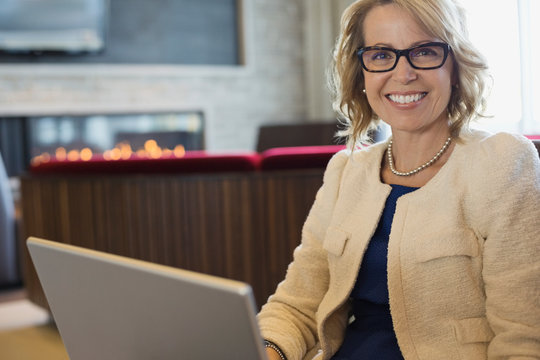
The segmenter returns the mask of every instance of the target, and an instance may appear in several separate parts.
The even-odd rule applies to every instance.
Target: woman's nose
[[[393,76],[395,80],[401,83],[406,84],[417,79],[417,74],[416,69],[413,68],[405,56],[401,56],[401,57],[393,70]]]

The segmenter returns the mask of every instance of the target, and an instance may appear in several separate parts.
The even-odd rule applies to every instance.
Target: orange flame
[[[177,158],[185,157],[186,152],[183,145],[178,145],[173,149],[161,148],[154,139],[149,139],[144,143],[144,147],[133,151],[131,145],[126,142],[119,143],[114,148],[106,150],[102,153],[103,159],[113,161],[130,159],[133,157],[144,159],[158,159],[162,157],[168,157],[173,156]],[[53,156],[46,152],[36,156],[31,159],[31,164],[34,166],[51,161],[53,159],[57,161],[89,161],[93,159],[94,155],[91,149],[87,147],[80,150],[74,149],[68,151],[63,147],[58,147]]]
[[[55,152],[55,156],[56,160],[63,161],[65,161],[67,156],[66,149],[63,147],[58,147]]]
[[[92,160],[91,159],[93,155],[92,151],[90,148],[86,147],[87,148],[83,148],[80,153],[81,160],[86,161]]]

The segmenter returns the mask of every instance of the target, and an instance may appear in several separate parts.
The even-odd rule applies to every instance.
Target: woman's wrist
[[[281,357],[280,357],[278,352],[271,348],[266,348],[266,356],[267,360],[281,360]]]
[[[278,357],[273,356],[273,358],[283,360],[287,360],[287,359],[281,349],[275,344],[267,340],[264,340],[264,344],[268,355],[269,349],[274,355],[275,353]]]

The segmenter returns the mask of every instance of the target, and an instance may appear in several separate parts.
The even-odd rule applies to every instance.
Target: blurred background
[[[24,285],[19,267],[16,223],[20,218],[20,178],[26,175],[31,165],[51,160],[88,160],[96,157],[118,159],[144,153],[148,156],[181,156],[190,151],[205,151],[210,153],[259,152],[272,146],[329,145],[335,143],[331,135],[319,140],[320,133],[334,132],[337,123],[327,86],[326,71],[339,29],[340,16],[351,0],[1,0],[0,8],[0,290],[20,289]],[[540,71],[535,60],[540,58],[540,0],[462,0],[467,12],[471,40],[487,58],[493,77],[493,86],[486,118],[473,125],[484,130],[513,132],[539,138],[540,133]],[[263,131],[272,137],[265,146],[260,144]],[[383,127],[376,138],[383,139],[389,132]],[[44,313],[38,311],[38,318],[43,321]]]

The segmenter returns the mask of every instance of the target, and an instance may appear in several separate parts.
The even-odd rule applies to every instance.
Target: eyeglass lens
[[[428,45],[422,45],[403,52],[403,55],[407,57],[410,63],[414,66],[421,69],[434,68],[441,67],[445,60],[445,48],[443,44],[432,44]],[[367,71],[382,71],[391,70],[396,64],[398,59],[397,50],[388,48],[374,47],[373,48],[367,47],[362,53],[362,61]]]

